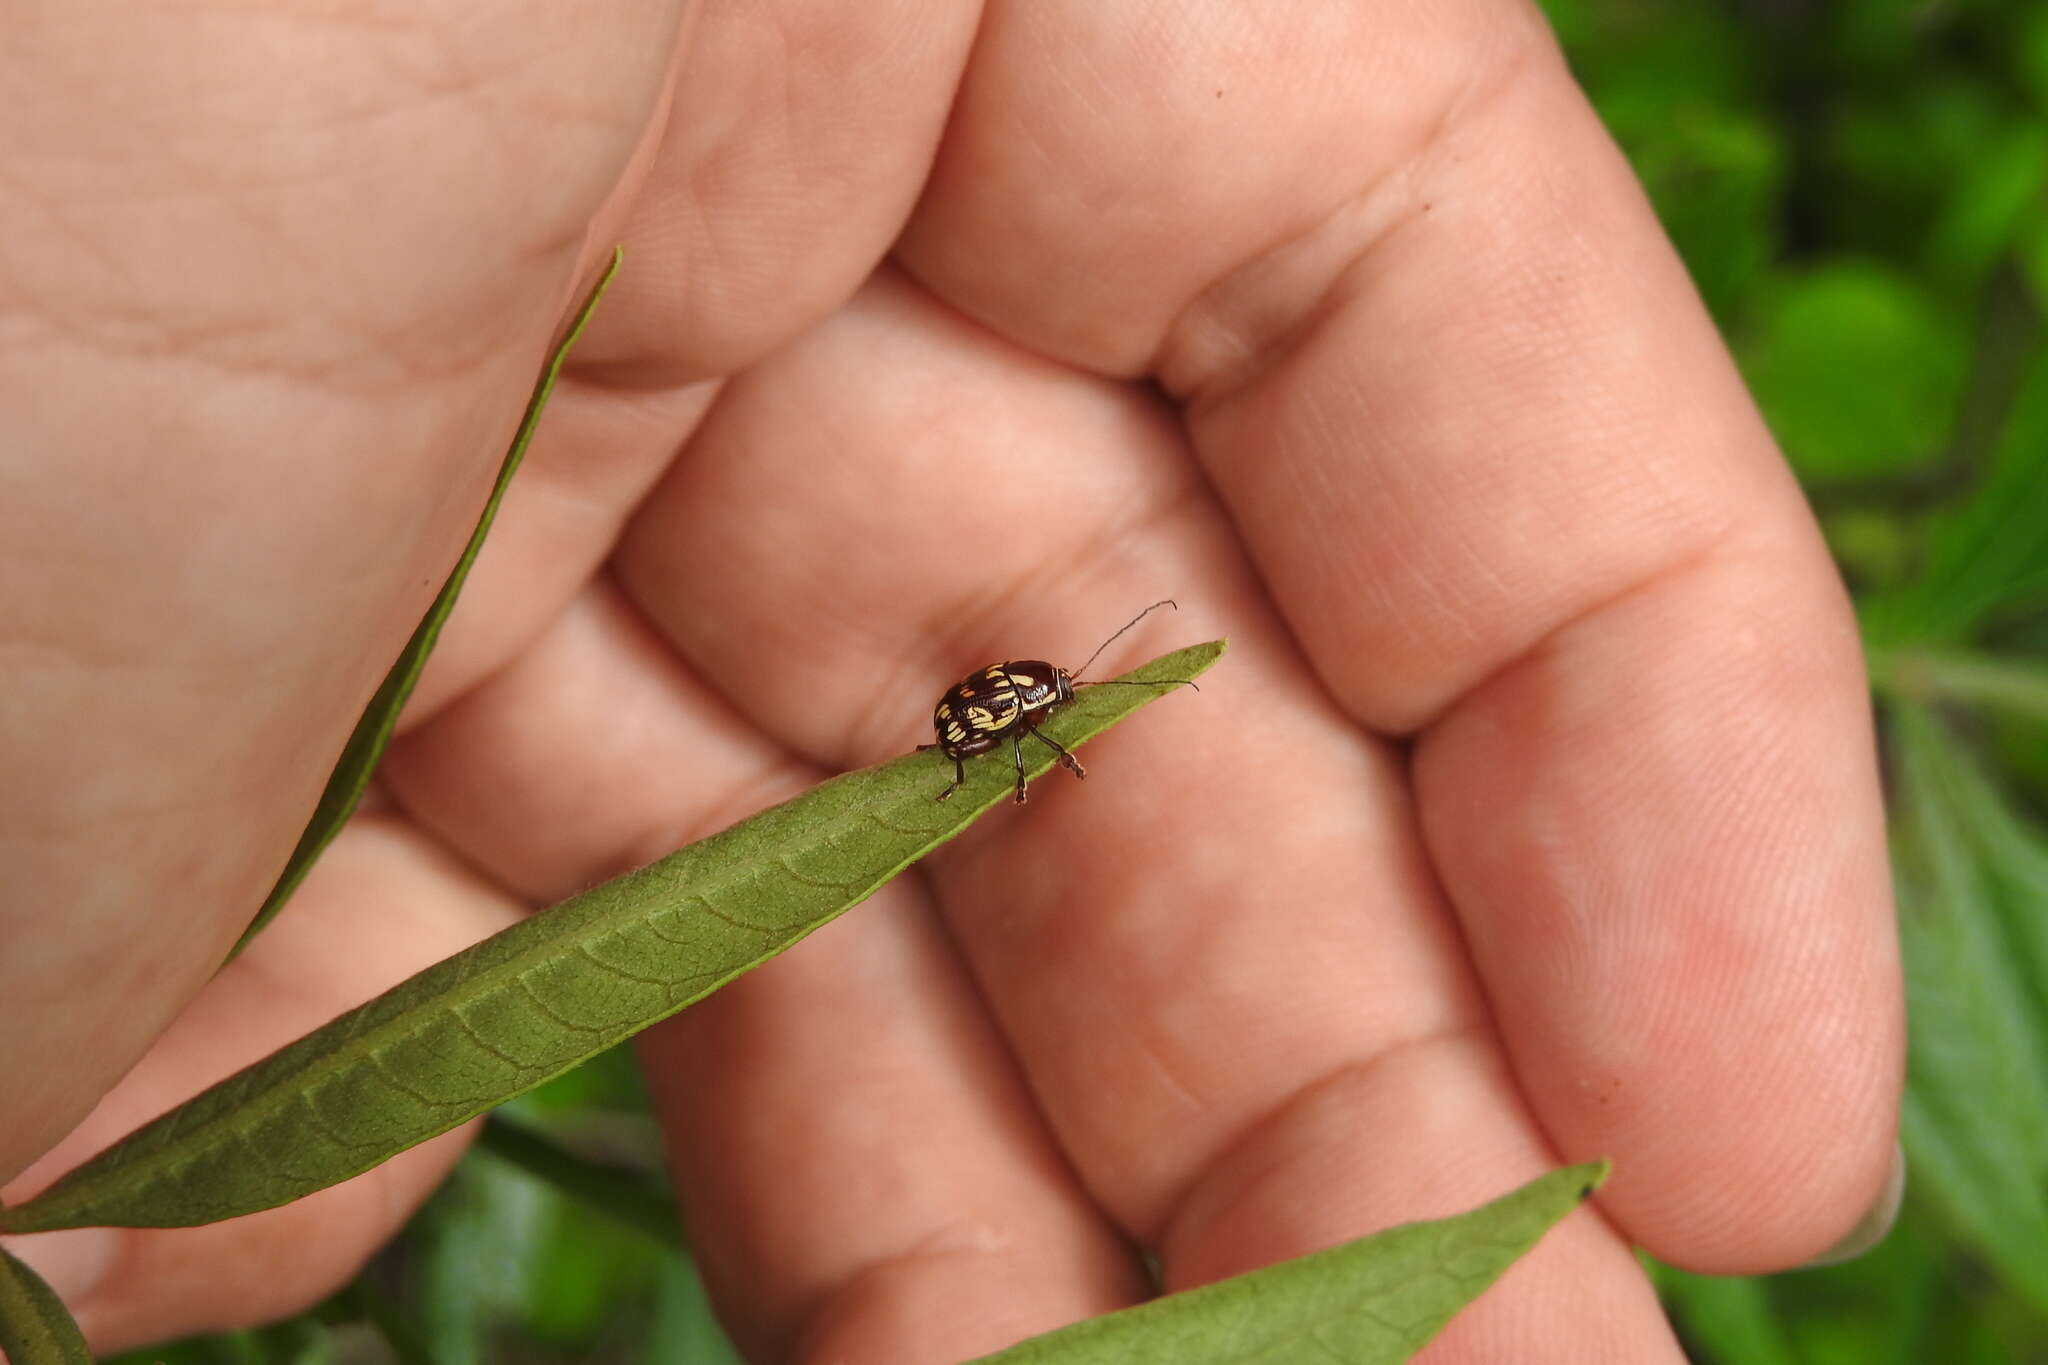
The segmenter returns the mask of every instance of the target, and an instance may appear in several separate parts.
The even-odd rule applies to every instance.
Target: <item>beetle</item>
[[[965,782],[964,759],[992,750],[1006,736],[1011,742],[1016,775],[1015,804],[1027,801],[1027,784],[1020,742],[1028,733],[1054,750],[1060,764],[1080,779],[1087,775],[1074,754],[1038,729],[1055,707],[1074,700],[1076,687],[1106,685],[1157,686],[1197,685],[1190,679],[1171,679],[1148,682],[1091,681],[1080,678],[1108,646],[1158,607],[1178,607],[1170,598],[1146,608],[1103,642],[1078,670],[1071,671],[1042,660],[1018,660],[995,663],[970,674],[943,693],[932,713],[937,742],[919,746],[919,752],[936,748],[955,763],[955,779],[935,799],[945,801]]]

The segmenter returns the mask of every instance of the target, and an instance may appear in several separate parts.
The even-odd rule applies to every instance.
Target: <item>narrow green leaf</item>
[[[31,1268],[0,1247],[0,1354],[12,1365],[92,1365],[93,1358],[80,1331],[59,1298]]]
[[[180,1226],[205,1223],[276,1206],[360,1173],[519,1094],[680,1009],[783,950],[858,902],[1011,794],[1012,770],[999,754],[968,763],[967,783],[946,803],[935,801],[953,766],[936,752],[922,752],[842,775],[648,866],[579,895],[427,970],[149,1123],[22,1206],[0,1210],[0,1230],[33,1231],[85,1225]],[[1161,694],[1139,686],[1086,688],[1043,726],[1052,738],[1072,748]],[[1130,683],[1192,678],[1213,664],[1226,646],[1219,640],[1174,652],[1123,676]],[[1049,749],[1026,765],[1042,774],[1052,763]],[[1084,799],[1094,785],[1062,793]]]
[[[1900,925],[1910,1012],[1908,1083],[1901,1123],[1916,1192],[2013,1292],[2048,1314],[2048,1118],[2048,1044],[1997,903],[2004,890],[1975,839],[1984,810],[1958,795],[1963,761],[1931,715],[1916,705],[1894,706],[1892,732],[1900,770]]]
[[[277,914],[355,810],[463,586],[491,526],[510,481],[520,465],[569,352],[582,333],[620,268],[623,253],[615,248],[611,261],[544,365],[474,531],[440,591],[377,690],[344,747],[307,826],[274,887],[229,956],[238,953]]]
[[[1872,650],[1870,662],[1872,681],[1880,690],[1916,700],[1953,700],[2009,709],[2018,714],[2048,719],[2048,660],[1947,651],[1909,650]]]
[[[2017,994],[2031,1006],[2031,1021],[2021,1027],[2048,1065],[2048,914],[2048,831],[2028,821],[1951,734],[1931,732],[1932,719],[1923,711],[1901,717],[1903,724],[1918,727],[1910,772],[1921,799],[1938,801],[1943,815],[1943,830],[1962,842],[1973,873],[1972,889],[1981,894],[1992,954],[2002,962]],[[2044,1141],[2039,1159],[2044,1178],[2048,1178],[2048,1141]],[[2048,1076],[2044,1076],[2044,1104],[2048,1104]],[[2006,676],[2016,677],[2017,664]]]
[[[1558,1170],[1478,1209],[1445,1219],[1401,1226],[1338,1247],[1069,1326],[980,1359],[991,1365],[1249,1365],[1318,1361],[1363,1365],[1405,1361],[1605,1180],[1609,1164],[1603,1161]]]

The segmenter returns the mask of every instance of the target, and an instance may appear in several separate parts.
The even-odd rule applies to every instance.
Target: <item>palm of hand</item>
[[[873,904],[645,1039],[687,1218],[738,1335],[763,1354],[950,1360],[1146,1290],[1132,1241],[1158,1249],[1169,1286],[1310,1250],[1382,1224],[1470,1205],[1561,1159],[1616,1156],[1605,1220],[1576,1219],[1438,1344],[1441,1359],[1678,1359],[1629,1243],[1706,1268],[1747,1268],[1812,1254],[1862,1208],[1882,1172],[1898,1046],[1883,867],[1853,632],[1795,492],[1592,118],[1525,28],[1509,41],[1526,67],[1416,17],[1362,16],[1312,49],[1259,36],[1192,61],[1222,35],[1071,28],[1045,10],[990,17],[968,64],[965,28],[833,34],[814,76],[776,116],[734,123],[744,79],[773,64],[736,23],[707,15],[674,108],[628,150],[600,131],[476,199],[516,202],[530,241],[557,240],[604,199],[587,252],[626,240],[629,265],[509,502],[387,773],[394,807],[344,843],[252,956],[210,988],[94,1124],[141,1112],[509,914],[665,850],[831,770],[898,752],[925,738],[935,689],[969,666],[1006,656],[1069,660],[1156,596],[1186,609],[1131,650],[1228,633],[1236,649],[1200,695],[1155,708],[1101,744],[1087,785],[1003,811]],[[571,289],[557,252],[508,287],[458,260],[366,257],[382,307],[472,359],[457,383],[417,381],[399,403],[357,404],[333,448],[382,452],[367,468],[329,456],[278,487],[295,515],[334,502],[288,561],[319,571],[251,585],[246,574],[279,546],[156,611],[231,591],[252,605],[211,627],[246,645],[269,604],[319,602],[310,623],[260,638],[299,670],[275,690],[275,723],[314,742],[340,727],[483,475],[451,433],[474,428],[533,361],[536,279]],[[331,1251],[299,1278],[273,1277],[278,1303],[342,1274],[449,1152],[415,1154],[327,1201]],[[250,756],[249,821],[273,838],[188,891],[220,912],[217,939],[286,841],[306,765]],[[209,969],[208,943],[147,929],[127,951],[169,955],[154,1009],[102,1040],[102,1080]],[[659,84],[641,38],[586,39],[606,97],[645,120]],[[1376,53],[1445,52],[1370,90],[1342,74]],[[100,1329],[184,1325],[139,1290]],[[363,529],[421,505],[364,564]],[[1841,1131],[1858,1135],[1826,1170],[1807,1155]],[[246,667],[247,650],[199,651],[205,671]],[[282,975],[306,998],[277,1010],[263,982]],[[247,496],[247,465],[223,467],[213,488]],[[331,1235],[338,1200],[358,1212],[354,1236]]]

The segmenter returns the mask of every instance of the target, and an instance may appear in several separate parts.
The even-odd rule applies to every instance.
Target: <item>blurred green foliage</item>
[[[1545,0],[1569,60],[1640,175],[1804,483],[1859,601],[1886,740],[1913,1029],[1905,1135],[1911,1178],[1901,1225],[1877,1251],[1849,1265],[1756,1279],[1712,1279],[1654,1266],[1675,1323],[1700,1365],[1856,1365],[2048,1362],[2048,836],[2048,404],[2048,5],[1992,0]],[[624,1054],[614,1053],[519,1103],[518,1121],[556,1146],[489,1141],[356,1283],[317,1313],[262,1332],[204,1339],[127,1358],[176,1365],[360,1362],[732,1362],[684,1253],[633,1205],[649,1206],[657,1145]]]

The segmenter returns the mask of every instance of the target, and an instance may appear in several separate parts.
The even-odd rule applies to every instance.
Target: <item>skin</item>
[[[1893,1159],[1902,1023],[1872,745],[1855,626],[1811,520],[1650,211],[1531,10],[1496,3],[1027,5],[615,6],[273,3],[258,10],[30,2],[10,11],[0,139],[0,582],[0,1000],[0,1170],[17,1200],[142,1118],[514,917],[842,770],[924,743],[937,689],[991,659],[1074,661],[1145,602],[1175,596],[1102,666],[1228,633],[1225,664],[1088,749],[1085,785],[1057,772],[847,918],[641,1042],[692,1235],[733,1335],[758,1361],[945,1363],[1145,1296],[1139,1245],[1182,1287],[1495,1196],[1557,1162],[1613,1156],[1613,1182],[1438,1339],[1428,1362],[1682,1360],[1629,1247],[1714,1273],[1780,1269],[1827,1249],[1878,1199]],[[66,1232],[10,1242],[59,1284],[100,1350],[289,1314],[344,1280],[432,1188],[464,1140],[455,1133],[302,1204],[200,1230]],[[554,329],[616,240],[629,265],[575,360],[366,811],[255,950],[214,974],[295,838],[341,740],[455,556]]]

